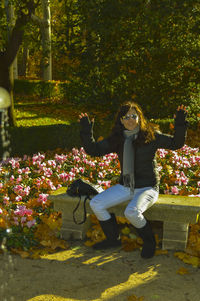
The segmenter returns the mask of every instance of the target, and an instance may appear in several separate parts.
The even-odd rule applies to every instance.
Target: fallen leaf
[[[21,258],[27,258],[30,256],[30,252],[29,254],[28,252],[13,248],[11,248],[12,252],[21,256]]]
[[[124,217],[117,216],[116,219],[117,219],[117,223],[124,224],[130,224],[130,222]]]
[[[95,243],[96,242],[88,240],[83,244],[88,247],[92,247]]]
[[[168,254],[168,250],[157,249],[155,252],[155,255],[164,255]]]
[[[128,235],[130,232],[130,228],[126,227],[124,227],[121,231],[124,235]]]
[[[189,272],[186,268],[182,267],[180,268],[176,271],[177,274],[184,275],[189,273]]]
[[[105,137],[101,136],[97,139],[98,142],[103,140],[104,138]]]
[[[134,295],[130,295],[132,296],[128,296],[127,299],[129,301],[143,301],[144,300],[144,296],[138,297]]]
[[[174,253],[174,256],[177,257],[184,262],[188,264],[190,264],[194,267],[199,267],[200,265],[200,258],[193,256],[190,255],[183,252],[178,252]]]

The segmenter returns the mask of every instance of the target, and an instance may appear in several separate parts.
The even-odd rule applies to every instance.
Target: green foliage
[[[124,1],[97,1],[79,1],[82,22],[81,27],[86,33],[84,49],[80,55],[80,65],[78,76],[83,79],[90,92],[90,98],[95,102],[102,102],[119,103],[132,97],[138,101],[150,118],[164,118],[172,116],[176,106],[182,103],[191,105],[190,112],[194,117],[196,113],[196,99],[199,92],[200,66],[199,58],[200,52],[198,30],[200,22],[198,1],[148,1]]]
[[[62,103],[60,104],[66,103],[70,104],[77,106],[83,105],[87,105],[88,109],[92,107],[100,111],[106,111],[107,108],[109,112],[104,118],[107,120],[113,119],[118,108],[115,100],[109,97],[109,93],[105,93],[104,98],[101,99],[102,93],[96,94],[91,93],[89,84],[81,81],[82,80],[74,80],[62,82],[58,81],[27,80],[15,80],[14,89],[15,95],[18,97],[29,96],[30,100],[34,97],[38,97],[41,99],[51,99],[52,103],[54,101]],[[200,100],[199,96],[191,93],[192,97],[188,100],[182,101],[188,107],[189,111],[189,122],[191,127],[194,128],[197,126],[199,120],[198,113],[199,115]],[[152,106],[148,111],[148,98],[144,98],[143,103],[141,104],[148,119],[152,118]],[[158,117],[163,115],[164,110],[162,103],[160,103],[155,112],[153,109],[153,113],[156,113],[153,119],[158,120]],[[173,117],[176,107],[172,110],[173,106],[171,104],[170,110],[171,114],[171,118]]]
[[[44,98],[48,98],[56,96],[59,98],[59,89],[57,83],[58,82],[52,81],[32,80],[15,80],[14,87],[14,92],[19,95],[37,96],[40,97]]]
[[[177,106],[183,103],[189,107],[189,116],[193,124],[197,122],[197,114],[199,113],[200,103],[199,95],[200,91],[200,63],[199,59],[200,53],[199,33],[200,27],[200,9],[198,0],[153,1],[139,0],[96,0],[92,1],[84,0],[73,0],[60,1],[56,0],[51,2],[52,16],[52,37],[53,73],[54,78],[66,81],[58,84],[55,90],[52,84],[41,88],[42,83],[38,83],[38,87],[30,88],[29,92],[33,91],[36,95],[64,99],[73,103],[95,104],[102,107],[109,106],[114,113],[120,103],[128,99],[134,99],[139,102],[148,118],[172,118]],[[41,37],[39,30],[36,26],[30,25],[26,32],[24,45],[28,44],[30,52],[29,67],[30,75],[40,77],[39,64],[41,56],[40,41]],[[42,15],[39,8],[36,15]]]
[[[9,131],[11,139],[11,156],[23,156],[24,154],[31,155],[35,153],[43,151],[44,152],[51,150],[54,150],[58,148],[65,149],[69,151],[74,147],[80,148],[81,147],[79,123],[77,122],[72,122],[68,125],[64,124],[47,125],[43,125],[24,127],[18,127],[10,128]],[[110,133],[111,127],[111,121],[106,121],[102,122],[96,122],[94,128],[94,136],[97,140],[100,137],[106,137]],[[172,120],[153,120],[154,123],[158,124],[161,131],[165,133],[172,133],[170,126]]]
[[[32,247],[36,246],[39,244],[34,238],[34,233],[33,229],[30,230],[25,227],[26,228],[22,228],[21,226],[14,226],[16,227],[12,227],[12,231],[10,228],[9,230],[7,229],[0,228],[0,243],[5,243],[7,248],[22,248],[23,246],[23,250],[27,250],[31,248]]]
[[[25,154],[30,155],[38,152],[43,151],[53,150],[57,148],[67,149],[70,150],[75,146],[80,147],[79,127],[78,123],[69,126],[62,124],[43,126],[22,127],[18,127],[10,128],[9,131],[11,139],[11,156],[22,156]]]

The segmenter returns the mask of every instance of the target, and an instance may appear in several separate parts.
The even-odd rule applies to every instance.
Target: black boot
[[[95,244],[93,247],[94,249],[98,250],[110,248],[120,246],[121,244],[121,242],[119,238],[119,233],[118,226],[115,215],[114,213],[111,213],[111,217],[109,220],[103,221],[99,221],[99,222],[104,233],[106,237],[106,239],[100,242]]]
[[[154,256],[156,247],[156,243],[155,238],[150,225],[148,221],[144,227],[140,228],[136,228],[137,231],[139,235],[143,240],[143,246],[141,254],[142,259],[143,258],[150,258]]]

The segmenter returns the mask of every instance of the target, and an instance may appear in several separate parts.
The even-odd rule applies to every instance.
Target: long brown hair
[[[131,109],[135,109],[136,112],[139,118],[139,123],[140,129],[136,143],[140,144],[147,143],[151,142],[151,141],[155,140],[155,133],[156,129],[145,117],[140,106],[136,103],[132,101],[128,101],[121,105],[120,109],[119,110],[116,115],[115,123],[112,129],[111,136],[116,137],[123,136],[124,127],[120,119],[127,114],[127,112]]]

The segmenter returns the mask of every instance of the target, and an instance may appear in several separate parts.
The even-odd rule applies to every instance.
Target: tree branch
[[[32,21],[36,24],[40,26],[44,23],[44,20],[40,18],[33,14],[31,16]]]
[[[34,0],[26,2],[25,0],[26,6],[27,10],[28,8],[28,12],[29,13],[25,14],[21,11],[19,16],[17,17],[16,22],[13,28],[9,39],[6,47],[5,56],[6,54],[5,58],[8,65],[9,66],[12,64],[16,56],[20,46],[22,42],[24,32],[24,28],[25,26],[31,19],[32,14],[34,14],[36,6],[39,4],[39,0],[38,0],[36,4],[35,5]]]

